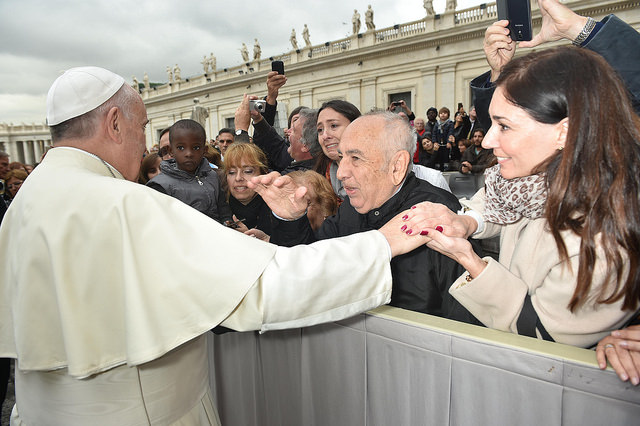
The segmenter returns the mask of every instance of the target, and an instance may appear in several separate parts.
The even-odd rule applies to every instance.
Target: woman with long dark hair
[[[640,300],[640,185],[636,176],[640,166],[640,122],[632,106],[626,88],[616,73],[601,56],[585,49],[562,47],[533,53],[511,61],[501,69],[489,110],[492,126],[483,142],[484,148],[493,148],[499,165],[487,170],[485,186],[473,199],[481,203],[485,225],[484,236],[501,233],[500,261],[476,256],[466,239],[453,237],[448,224],[435,229],[427,224],[428,206],[418,206],[410,213],[406,226],[414,232],[428,232],[433,238],[429,246],[457,260],[468,271],[450,287],[450,293],[475,316],[490,327],[588,348],[633,316]]]
[[[318,117],[316,126],[318,134],[318,139],[322,152],[318,157],[313,170],[325,176],[330,181],[336,195],[343,201],[346,196],[342,184],[336,175],[339,160],[338,147],[341,135],[349,124],[361,115],[359,109],[349,102],[341,100],[331,100],[323,104],[318,111]]]

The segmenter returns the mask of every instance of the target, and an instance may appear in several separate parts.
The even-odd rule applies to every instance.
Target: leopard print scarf
[[[496,165],[485,170],[485,189],[486,199],[483,217],[485,221],[498,224],[508,224],[516,222],[523,216],[534,220],[543,216],[546,199],[546,174],[538,174],[520,178],[506,179],[500,175],[500,166]]]

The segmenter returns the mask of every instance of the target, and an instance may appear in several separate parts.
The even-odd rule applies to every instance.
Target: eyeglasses
[[[13,184],[8,184],[7,187],[9,189],[19,188],[22,184],[23,183],[21,180],[20,182],[12,183]]]
[[[163,157],[169,154],[170,152],[170,147],[168,146],[164,146],[163,148],[159,150],[158,155],[159,153],[159,156]]]

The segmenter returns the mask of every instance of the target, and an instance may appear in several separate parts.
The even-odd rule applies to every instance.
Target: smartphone
[[[498,20],[508,20],[509,22],[510,37],[515,41],[530,41],[532,38],[532,26],[530,0],[497,0]]]
[[[272,71],[276,71],[278,74],[283,75],[285,74],[284,69],[284,65],[283,61],[272,61],[271,66],[272,64]]]

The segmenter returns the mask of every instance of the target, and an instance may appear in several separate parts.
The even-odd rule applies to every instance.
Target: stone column
[[[363,114],[368,111],[372,108],[377,107],[376,96],[376,77],[362,80],[361,87],[361,95],[360,109]]]
[[[35,142],[34,140],[34,157],[35,161],[31,164],[34,164],[39,161],[43,153],[43,151],[44,141],[40,140],[36,140]]]
[[[29,164],[34,164],[35,162],[35,155],[34,142],[35,141],[31,140],[30,141],[26,141],[25,146],[25,159],[22,163]]]
[[[301,105],[304,105],[310,108],[314,107],[313,106],[313,90],[311,89],[305,89],[300,91],[301,99]]]
[[[438,109],[443,106],[447,106],[452,111],[451,116],[456,109],[455,90],[455,74],[456,64],[449,64],[444,66],[440,67],[440,90],[438,102],[441,104],[437,107]]]
[[[361,105],[361,80],[356,80],[358,81],[353,81],[348,83],[348,87],[346,99],[349,102],[355,105]]]
[[[429,67],[421,70],[421,82],[418,93],[416,105],[413,111],[416,115],[416,117],[421,117],[426,118],[426,110],[432,106],[436,106],[436,67]]]

